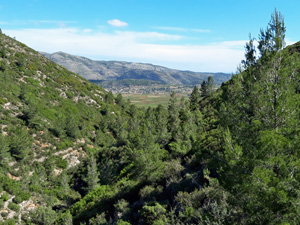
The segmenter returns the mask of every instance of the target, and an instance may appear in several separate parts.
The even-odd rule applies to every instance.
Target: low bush
[[[9,202],[8,207],[10,209],[16,212],[19,212],[20,208],[21,207],[17,204],[12,202]]]

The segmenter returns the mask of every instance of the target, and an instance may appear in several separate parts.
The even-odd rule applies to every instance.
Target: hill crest
[[[223,82],[229,80],[232,74],[218,73],[183,71],[146,63],[142,63],[119,61],[104,61],[92,60],[85,57],[77,56],[62,52],[58,52],[51,54],[42,52],[43,55],[55,62],[59,64],[89,80],[112,80],[135,79],[139,79],[157,81],[167,84],[175,85],[188,84],[199,84],[210,76],[213,76],[216,84],[219,85]]]

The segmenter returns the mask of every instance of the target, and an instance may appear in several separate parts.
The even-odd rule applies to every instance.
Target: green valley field
[[[160,104],[166,107],[167,107],[170,98],[170,94],[164,93],[166,94],[123,94],[124,99],[130,100],[131,103],[134,104],[139,107],[155,107]],[[188,98],[188,94],[181,93],[177,93],[176,95],[177,99],[179,99],[183,98],[187,100]]]

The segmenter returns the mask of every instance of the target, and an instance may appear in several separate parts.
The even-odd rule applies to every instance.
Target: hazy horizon
[[[295,43],[300,34],[297,27],[298,11],[300,2],[292,0],[287,3],[283,1],[252,1],[251,3],[236,1],[217,1],[213,4],[209,2],[192,0],[187,3],[180,0],[174,0],[143,2],[135,0],[118,0],[101,2],[92,0],[86,2],[56,1],[46,2],[39,0],[24,1],[19,0],[11,2],[0,3],[0,27],[4,32],[36,50],[51,53],[62,51],[70,54],[82,56],[95,60],[110,60],[147,63],[168,67],[174,69],[186,70],[198,72],[223,72],[228,73],[235,72],[237,67],[244,56],[244,47],[250,32],[254,38],[258,36],[260,28],[265,28],[275,7],[284,15],[287,29],[286,36],[287,44]]]

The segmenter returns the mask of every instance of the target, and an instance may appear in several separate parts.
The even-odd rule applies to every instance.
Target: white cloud
[[[296,41],[293,41],[288,38],[285,39],[286,43],[286,46],[291,45],[296,43]]]
[[[170,31],[183,32],[194,32],[203,33],[207,33],[212,32],[208,29],[194,29],[193,27],[193,29],[178,27],[153,27],[160,30]]]
[[[208,29],[191,29],[192,31],[197,32],[204,33],[208,33],[212,31]]]
[[[163,40],[161,41],[170,40],[179,40],[183,37],[179,35],[172,35],[163,33],[155,32],[142,32],[124,31],[116,31],[115,34],[124,37],[129,37],[135,39],[144,41],[149,40],[153,41],[158,40]]]
[[[154,28],[167,31],[175,31],[184,32],[187,30],[185,28],[177,27],[154,27]]]
[[[83,32],[85,33],[89,33],[93,31],[92,29],[84,29]]]
[[[123,21],[121,21],[117,19],[115,19],[107,21],[109,25],[110,24],[111,26],[118,27],[123,27],[128,26],[128,23],[127,23]]]
[[[10,21],[2,22],[0,20],[0,24],[13,25],[33,25],[38,26],[46,24],[55,25],[61,27],[67,27],[69,23],[70,24],[74,24],[77,22],[75,21],[68,21],[50,20],[12,20],[14,21]]]
[[[50,20],[29,20],[28,23],[41,24],[56,24],[60,23],[71,24],[77,23],[74,21],[66,21]]]
[[[158,40],[179,40],[181,36],[152,32],[122,32],[108,33],[100,32],[96,33],[92,32],[85,32],[88,30],[81,30],[73,28],[61,28],[59,29],[34,29],[12,30],[4,30],[4,33],[15,37],[22,42],[38,51],[42,51],[52,53],[58,51],[63,51],[72,54],[84,56],[94,59],[103,60],[120,60],[152,63],[165,66],[176,69],[190,70],[202,72],[235,72],[237,66],[244,57],[244,46],[246,41],[239,41],[212,43],[207,45],[175,45],[153,44]]]

